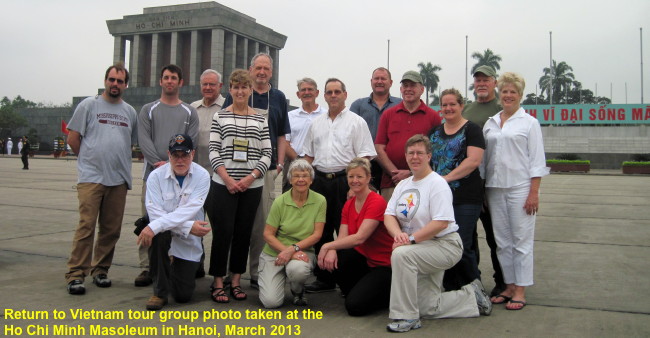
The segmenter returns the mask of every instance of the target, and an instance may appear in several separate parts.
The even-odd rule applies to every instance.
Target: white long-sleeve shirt
[[[192,162],[188,173],[185,177],[181,188],[169,162],[162,166],[152,171],[147,180],[146,201],[146,206],[150,221],[149,226],[155,234],[170,230],[172,234],[172,241],[169,254],[182,259],[198,262],[203,252],[200,238],[189,233],[195,220],[204,220],[203,206],[210,187],[210,175],[206,170],[196,163]]]
[[[486,148],[481,166],[481,174],[486,180],[486,187],[501,188],[510,188],[530,183],[531,178],[546,176],[550,172],[546,164],[541,128],[537,119],[526,113],[523,108],[519,108],[504,124],[501,129],[501,117],[502,111],[489,118],[483,128],[483,132],[486,143]]]

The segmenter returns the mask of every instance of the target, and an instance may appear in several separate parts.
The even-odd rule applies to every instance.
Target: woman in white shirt
[[[420,317],[436,318],[471,317],[491,314],[491,304],[479,280],[475,280],[456,291],[442,292],[442,283],[444,271],[452,267],[460,260],[463,250],[462,240],[457,233],[458,227],[454,219],[453,198],[451,190],[446,181],[431,168],[432,147],[427,136],[419,134],[410,138],[406,143],[406,161],[413,175],[403,180],[397,185],[389,202],[384,217],[384,222],[389,234],[394,240],[391,258],[392,271],[389,318],[394,320],[386,327],[389,332],[404,332],[421,327]]]
[[[494,227],[495,238],[497,243],[497,254],[507,286],[505,291],[491,299],[493,304],[506,303],[507,310],[520,310],[526,305],[525,288],[533,284],[533,248],[535,217],[539,207],[539,189],[542,176],[547,175],[549,171],[545,164],[545,157],[540,123],[520,106],[526,81],[516,73],[504,73],[498,80],[497,85],[503,110],[489,119],[483,128],[483,132],[487,145],[482,166],[484,176],[486,180],[486,193]]]

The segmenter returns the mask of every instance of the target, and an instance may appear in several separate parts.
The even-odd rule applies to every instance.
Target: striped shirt
[[[225,110],[221,110],[214,115],[210,132],[209,153],[210,162],[214,172],[213,179],[216,183],[226,185],[216,172],[219,167],[224,166],[229,176],[236,180],[240,180],[250,174],[253,169],[258,169],[262,174],[251,184],[251,188],[263,186],[262,178],[269,166],[272,152],[267,121],[262,115],[258,114],[244,116]],[[248,141],[248,154],[246,162],[234,161],[233,156],[234,150],[233,143],[235,139],[243,139]]]

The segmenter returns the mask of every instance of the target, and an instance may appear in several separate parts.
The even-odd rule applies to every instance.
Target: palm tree
[[[488,48],[482,54],[479,52],[475,52],[470,56],[478,61],[473,65],[471,70],[471,74],[474,74],[475,70],[482,65],[486,65],[492,67],[496,71],[500,70],[500,63],[502,59],[499,55],[495,54],[492,50]],[[474,90],[474,86],[472,82],[469,88],[470,92]]]
[[[482,54],[479,52],[475,52],[470,56],[478,61],[471,69],[471,74],[473,74],[478,67],[484,65],[490,66],[497,71],[500,70],[500,63],[502,59],[499,55],[495,54],[492,50],[488,48]]]
[[[438,86],[439,81],[439,77],[436,73],[442,69],[439,65],[434,65],[430,62],[425,63],[421,62],[417,64],[420,70],[420,74],[422,77],[424,82],[423,84],[426,89],[426,101],[427,107],[429,104],[429,93],[435,93]]]
[[[552,76],[552,92],[556,103],[560,102],[560,97],[562,97],[562,93],[566,93],[570,89],[574,82],[575,78],[574,74],[572,72],[573,68],[563,61],[558,63],[553,59],[552,74],[549,67],[545,67],[543,70],[544,75],[539,79],[539,83],[542,94],[545,92],[550,95],[551,74]],[[564,100],[566,103],[566,96]]]

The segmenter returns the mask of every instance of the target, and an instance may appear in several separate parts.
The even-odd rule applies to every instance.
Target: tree
[[[496,70],[496,71],[500,70],[500,63],[503,59],[499,55],[495,54],[492,50],[488,48],[482,54],[479,52],[475,52],[470,56],[478,61],[473,65],[471,70],[471,74],[474,74],[475,70],[479,67],[485,65],[489,66]],[[469,88],[470,92],[474,90],[474,84],[472,83]]]
[[[551,81],[552,83],[552,98],[554,103],[567,103],[568,95],[566,95],[573,85],[575,80],[572,67],[563,61],[558,64],[554,59],[552,69],[546,66],[543,70],[544,75],[539,80],[539,84],[542,94],[546,93],[550,98],[551,94]]]
[[[442,69],[439,65],[433,65],[429,62],[425,63],[421,62],[417,64],[420,69],[420,75],[422,76],[424,83],[423,83],[426,89],[426,101],[427,107],[429,104],[429,99],[430,93],[435,93],[438,86],[439,81],[439,77],[436,73]]]
[[[22,127],[26,127],[28,123],[24,117],[17,113],[14,104],[15,103],[20,107],[18,108],[28,107],[32,105],[35,106],[36,104],[30,101],[25,100],[18,96],[12,101],[5,96],[0,102],[0,134],[3,138],[7,136],[11,136],[12,131]]]

